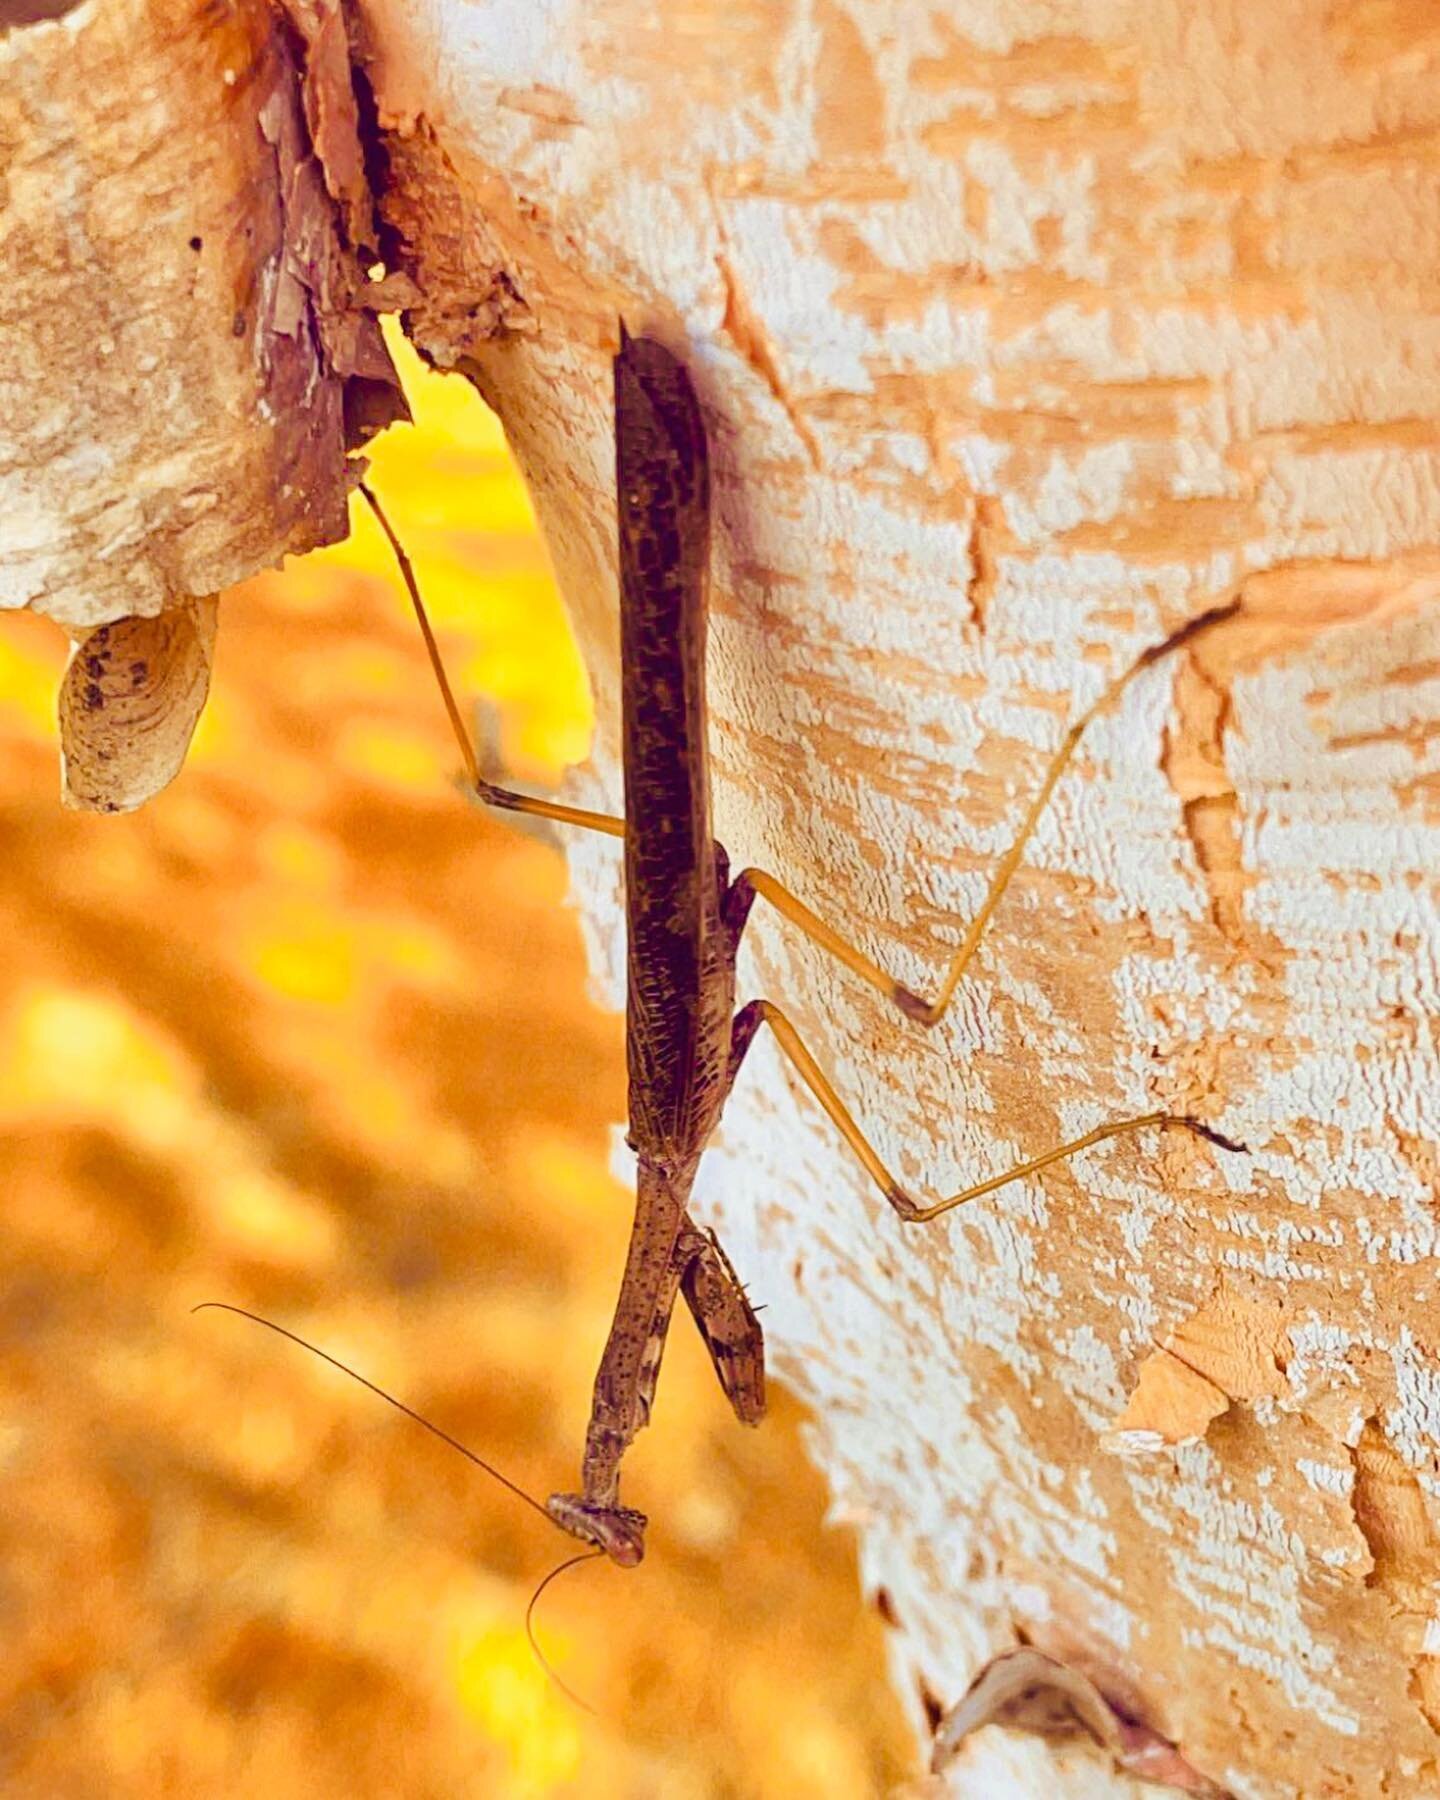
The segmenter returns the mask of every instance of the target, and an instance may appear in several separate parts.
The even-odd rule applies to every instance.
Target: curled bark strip
[[[76,645],[60,687],[58,704],[62,757],[62,793],[67,806],[109,813],[135,809],[164,787],[179,771],[208,693],[218,606],[212,597],[152,618],[134,617],[98,627]]]

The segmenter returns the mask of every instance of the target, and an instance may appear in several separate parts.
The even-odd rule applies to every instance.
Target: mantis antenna
[[[293,1343],[343,1373],[470,1461],[551,1523],[556,1524],[544,1504],[442,1428],[337,1357],[284,1326],[246,1308],[228,1302],[208,1301],[195,1305],[190,1311],[222,1310],[251,1321]],[[530,1648],[542,1670],[571,1703],[593,1716],[596,1710],[581,1698],[563,1679],[541,1647],[533,1624],[538,1600],[553,1581],[568,1570],[605,1554],[597,1547],[569,1558],[545,1575],[531,1596],[525,1611],[525,1633]]]

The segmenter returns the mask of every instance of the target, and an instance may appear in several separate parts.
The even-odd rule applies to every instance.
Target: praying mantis
[[[714,1235],[693,1223],[688,1204],[701,1159],[755,1036],[765,1026],[904,1226],[921,1224],[1104,1140],[1150,1127],[1178,1127],[1229,1151],[1242,1147],[1197,1119],[1161,1110],[1108,1123],[949,1196],[925,1204],[904,1189],[876,1152],[785,1012],[766,997],[736,1007],[736,956],[753,904],[761,899],[912,1020],[930,1027],[943,1018],[1083,731],[1142,671],[1234,612],[1239,602],[1205,611],[1147,650],[1069,727],[932,1000],[903,986],[766,871],[750,867],[731,877],[728,857],[711,830],[705,678],[710,522],[709,454],[703,416],[685,364],[659,341],[622,328],[613,370],[621,628],[624,818],[594,812],[497,786],[484,776],[444,668],[409,558],[373,492],[360,487],[395,553],[475,796],[488,805],[622,838],[627,932],[628,1141],[638,1159],[635,1215],[618,1301],[597,1374],[577,1493],[553,1494],[544,1508],[556,1525],[627,1567],[643,1558],[646,1515],[619,1502],[621,1463],[637,1432],[648,1422],[673,1308],[683,1294],[732,1408],[742,1423],[758,1423],[765,1406],[763,1333],[746,1293]]]

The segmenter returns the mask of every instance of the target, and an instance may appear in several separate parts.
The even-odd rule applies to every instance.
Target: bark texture
[[[1120,1793],[1145,1770],[1247,1796],[1433,1794],[1440,1781],[1440,1334],[1437,1324],[1440,596],[1440,26],[1424,0],[1335,9],[1316,0],[1110,0],[690,5],[368,0],[353,24],[374,120],[386,257],[410,284],[407,326],[429,356],[476,379],[507,420],[592,664],[602,730],[582,797],[619,799],[609,372],[617,315],[686,349],[708,408],[718,511],[711,677],[719,829],[736,862],[766,866],[914,988],[931,989],[1068,718],[1145,647],[1218,600],[1241,598],[1236,619],[1142,680],[1090,734],[988,936],[960,1004],[927,1036],[770,918],[752,924],[741,989],[784,1003],[903,1181],[940,1195],[1112,1117],[1163,1108],[1194,1113],[1251,1147],[1232,1157],[1178,1135],[1117,1141],[931,1227],[903,1233],[766,1043],[753,1052],[697,1191],[765,1315],[774,1366],[816,1406],[815,1447],[894,1631],[896,1676],[931,1729],[1000,1653],[1027,1644],[1075,1674],[1075,1743],[1036,1733],[1045,1707],[1001,1709],[1013,1731],[941,1732],[936,1794]],[[607,992],[620,998],[619,861],[582,843],[573,858]],[[157,478],[142,531],[109,565],[112,594],[184,518],[184,481]],[[80,561],[42,539],[18,600],[78,591]],[[261,560],[285,546],[274,497]]]
[[[0,400],[8,442],[0,471],[0,607],[29,606],[68,627],[77,655],[60,697],[67,800],[109,811],[141,803],[177,771],[209,683],[215,593],[281,558],[343,537],[347,528],[344,450],[405,411],[372,309],[390,298],[365,272],[374,236],[343,25],[332,9],[296,0],[293,22],[261,0],[212,7],[147,0],[96,0],[49,17],[0,32],[0,244],[8,285],[0,341]],[[191,615],[162,628],[150,622],[167,608]]]
[[[391,150],[387,215],[424,297],[410,323],[435,359],[473,371],[509,421],[589,648],[603,725],[594,781],[613,802],[616,698],[605,357],[616,315],[690,345],[710,405],[719,519],[712,671],[720,830],[736,860],[767,866],[915,987],[933,984],[1069,713],[1182,618],[1238,593],[1242,614],[1095,727],[986,943],[960,1006],[927,1038],[771,920],[756,920],[741,985],[787,1004],[906,1182],[942,1194],[1110,1117],[1160,1106],[1197,1113],[1252,1146],[1244,1159],[1171,1137],[1122,1142],[905,1236],[767,1047],[745,1073],[701,1190],[765,1313],[774,1363],[817,1407],[816,1448],[895,1618],[896,1672],[921,1711],[947,1708],[995,1653],[1026,1641],[1091,1678],[1119,1713],[1178,1743],[1198,1775],[1244,1794],[1432,1792],[1440,1781],[1437,1520],[1435,710],[1440,698],[1440,512],[1436,25],[1421,4],[1342,13],[1317,5],[1072,4],[1053,14],[991,0],[968,6],[614,8],[372,9],[371,74]],[[1116,1786],[1105,1752],[1008,1743],[991,1730],[960,1743],[939,1784],[978,1795]],[[620,910],[613,861],[576,849],[609,993],[619,999]]]

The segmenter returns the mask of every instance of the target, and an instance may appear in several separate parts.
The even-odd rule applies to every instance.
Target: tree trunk
[[[14,33],[0,50],[15,165],[56,168],[58,103],[70,181],[21,186],[35,238],[70,246],[103,192],[112,247],[12,295],[11,337],[46,355],[45,396],[16,431],[4,593],[82,626],[191,600],[336,530],[346,381],[384,381],[354,321],[398,300],[420,349],[481,385],[523,461],[595,680],[599,740],[576,797],[619,799],[610,364],[619,317],[685,351],[710,422],[717,517],[710,672],[718,829],[736,864],[766,867],[909,986],[931,992],[1067,723],[1146,647],[1217,602],[1239,599],[1236,617],[1142,678],[1086,736],[951,1013],[928,1036],[769,915],[754,919],[741,990],[781,1001],[902,1180],[940,1196],[1119,1115],[1184,1111],[1245,1142],[1234,1156],[1176,1132],[1119,1139],[930,1225],[902,1229],[766,1039],[750,1057],[698,1195],[764,1313],[772,1366],[815,1407],[814,1446],[894,1629],[895,1675],[929,1730],[995,1657],[1024,1643],[1094,1684],[1088,1742],[941,1726],[937,1793],[1119,1793],[1143,1773],[1252,1796],[1426,1794],[1440,1789],[1440,1348],[1436,1316],[1437,862],[1440,858],[1440,452],[1438,23],[1422,0],[1337,10],[1314,0],[1076,0],[1057,12],[1005,4],[641,7],[369,0],[350,18],[359,103],[352,119],[326,0],[295,0],[284,28],[257,1],[180,25],[131,1]],[[606,990],[619,1003],[623,930],[616,858],[582,842],[571,856]],[[136,358],[95,357],[96,320],[124,269],[123,332],[139,317],[168,398],[136,415]],[[313,380],[265,363],[277,312],[234,303],[293,280],[286,355],[310,358]],[[376,191],[388,281],[366,289],[367,206],[356,127]],[[178,171],[163,245],[137,147]],[[964,1721],[1041,1725],[1056,1709],[981,1698]],[[305,221],[288,205],[308,168]]]

